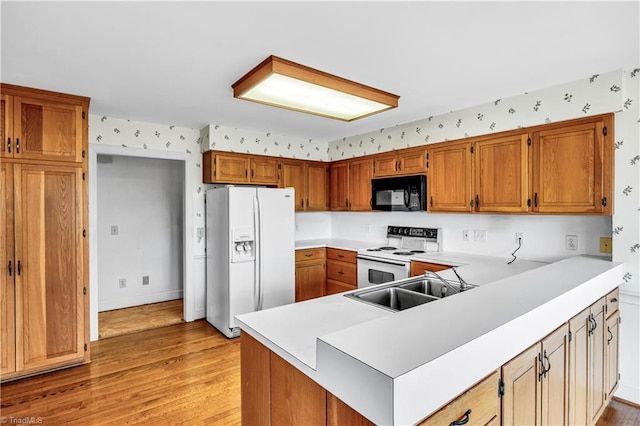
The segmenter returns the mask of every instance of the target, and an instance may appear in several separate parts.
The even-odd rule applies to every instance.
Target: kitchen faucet
[[[454,293],[458,293],[462,290],[461,289],[457,289],[450,284],[447,280],[442,277],[437,273],[433,271],[425,271],[423,275],[427,276],[430,274],[436,277],[445,287],[445,288],[450,290]],[[443,289],[442,293],[442,297],[445,297],[447,291]]]
[[[460,291],[464,291],[466,290],[468,289],[466,288],[471,286],[458,274],[457,270],[457,266],[453,266],[451,269],[458,279],[460,284]]]

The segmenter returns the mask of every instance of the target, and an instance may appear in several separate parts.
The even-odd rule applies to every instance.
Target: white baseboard
[[[104,300],[99,301],[98,308],[99,312],[135,306],[138,306],[146,304],[156,303],[183,298],[183,290],[174,290],[170,291],[156,293],[136,295],[125,300],[118,299]]]
[[[619,384],[618,388],[614,394],[615,397],[620,398],[638,405],[640,405],[640,389],[627,386],[622,385],[624,384]]]

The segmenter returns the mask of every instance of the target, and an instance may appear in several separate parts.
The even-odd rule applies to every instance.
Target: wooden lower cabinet
[[[411,261],[411,276],[418,276],[422,275],[426,272],[438,272],[444,270],[452,268],[450,265],[446,265],[434,263],[418,261]]]
[[[612,315],[607,318],[606,323],[607,329],[606,334],[605,363],[605,399],[610,400],[618,384],[619,375],[618,368],[619,338],[619,312],[615,311]]]
[[[326,271],[325,264],[325,248],[315,248],[313,249],[306,249],[296,250],[295,290],[295,301],[297,302],[324,296],[325,292]]]
[[[512,425],[567,425],[566,411],[568,394],[567,383],[567,371],[568,361],[566,344],[568,333],[568,326],[564,324],[540,342],[532,346],[502,367],[502,378],[504,385],[504,394],[502,402],[502,418],[503,424]]]
[[[357,289],[357,269],[356,252],[354,251],[331,248],[327,248],[327,281],[325,295],[333,294]]]
[[[421,426],[431,426],[450,425],[455,423],[469,425],[500,425],[501,420],[500,403],[500,397],[498,393],[498,387],[500,376],[500,371],[494,371],[493,373],[471,388],[451,402],[419,424]]]

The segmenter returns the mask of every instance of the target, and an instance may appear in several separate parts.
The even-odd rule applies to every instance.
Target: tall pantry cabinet
[[[1,248],[0,259],[5,267],[0,282],[0,372],[2,381],[13,379],[89,361],[88,230],[88,160],[87,158],[89,98],[9,85],[1,83],[1,148],[0,199],[4,220],[0,234]]]

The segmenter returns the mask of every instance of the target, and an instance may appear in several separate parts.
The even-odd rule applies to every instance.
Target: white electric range
[[[442,229],[436,228],[428,228],[393,226],[387,226],[387,245],[362,249],[357,252],[358,288],[409,278],[411,257],[417,254],[442,251]]]

